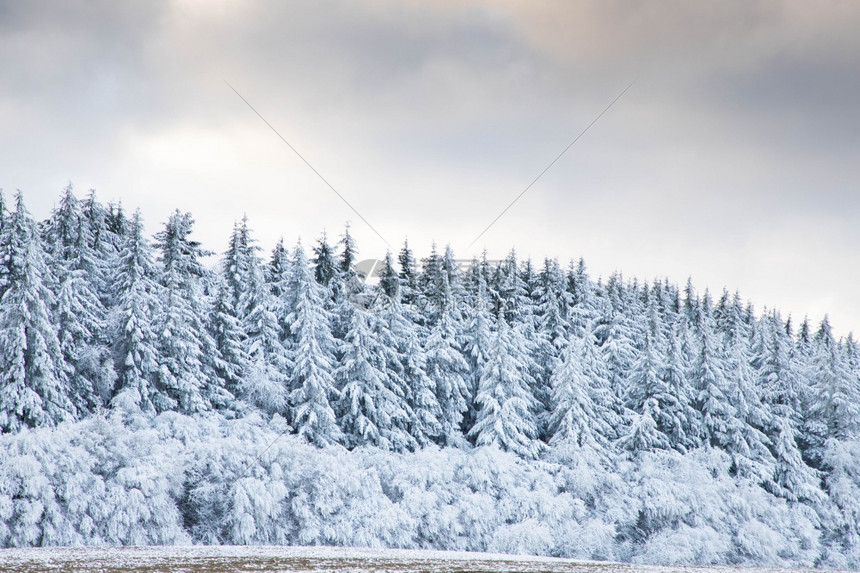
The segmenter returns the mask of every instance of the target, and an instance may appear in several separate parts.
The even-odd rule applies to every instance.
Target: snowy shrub
[[[148,420],[136,417],[129,426],[121,415],[103,417],[0,436],[0,542],[4,546],[107,544],[137,545],[187,543],[340,545],[492,551],[672,564],[723,563],[814,565],[822,555],[826,563],[848,565],[854,554],[820,541],[819,513],[800,503],[784,501],[749,480],[736,480],[730,474],[731,458],[718,450],[703,448],[683,454],[667,451],[640,454],[637,462],[625,461],[612,465],[586,448],[561,449],[542,461],[528,461],[494,447],[471,449],[429,447],[415,452],[391,453],[370,446],[349,451],[338,445],[320,449],[293,435],[281,435],[288,427],[282,418],[253,415],[238,419],[165,413]],[[852,504],[853,445],[831,444],[830,461],[843,467],[830,484],[835,501]],[[846,524],[844,511],[821,509],[832,530]]]
[[[287,489],[281,480],[279,468],[275,465],[272,479],[259,479],[252,477],[241,478],[235,481],[228,493],[232,508],[232,514],[230,520],[230,542],[237,544],[284,544],[287,540],[286,534],[287,530],[282,524],[282,505],[287,496]]]
[[[8,546],[100,544],[170,544],[190,541],[189,535],[184,531],[176,502],[182,491],[181,459],[174,468],[169,460],[176,460],[175,452],[158,441],[152,431],[128,432],[120,422],[94,418],[77,424],[64,424],[54,431],[38,430],[18,434],[3,444],[3,464],[0,470],[0,494],[12,504],[0,502],[0,512],[6,504],[12,510],[5,522],[3,545]],[[97,445],[96,452],[88,448]]]
[[[676,527],[663,530],[649,538],[639,552],[631,558],[634,563],[677,565],[708,564],[714,564],[725,563],[730,555],[732,544],[729,536],[718,532],[710,527],[692,527],[685,524],[681,524]]]
[[[403,521],[382,492],[378,476],[372,469],[357,467],[354,461],[345,459],[345,452],[340,451],[307,456],[294,477],[294,490],[290,500],[291,510],[297,525],[297,543],[305,545],[327,545],[382,546],[385,538],[394,533],[397,525]]]
[[[495,552],[516,554],[549,555],[553,547],[553,536],[548,526],[534,519],[530,518],[519,522],[501,526],[495,532],[488,548],[491,552]]]

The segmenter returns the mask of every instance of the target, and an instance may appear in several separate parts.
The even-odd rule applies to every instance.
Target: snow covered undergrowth
[[[729,475],[731,459],[718,449],[702,448],[683,455],[670,451],[641,453],[635,461],[619,458],[610,462],[585,449],[553,449],[541,460],[527,461],[493,447],[470,449],[429,447],[412,453],[395,453],[374,448],[314,447],[295,435],[279,436],[285,427],[278,417],[266,421],[257,414],[229,421],[216,415],[191,417],[169,411],[152,418],[121,419],[118,413],[0,437],[0,545],[8,547],[63,545],[229,544],[320,545],[483,551],[664,564],[733,564],[787,566],[858,566],[857,553],[846,546],[827,547],[827,518],[836,515],[836,503],[856,504],[856,482],[847,468],[836,499],[817,508],[776,497],[755,484]],[[840,444],[842,459],[858,461],[858,444]]]

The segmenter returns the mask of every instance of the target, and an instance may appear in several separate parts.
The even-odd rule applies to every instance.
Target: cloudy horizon
[[[665,277],[682,285],[690,275],[700,291],[738,290],[760,310],[765,307],[817,322],[827,313],[839,335],[860,329],[858,242],[860,138],[860,5],[846,2],[683,3],[470,1],[429,3],[386,0],[301,2],[17,2],[0,0],[0,127],[0,189],[21,189],[31,213],[44,219],[70,180],[80,197],[93,187],[101,200],[141,208],[150,234],[177,208],[195,215],[195,236],[213,251],[223,251],[233,222],[246,213],[260,245],[269,250],[279,237],[310,245],[325,231],[336,238],[349,220],[363,258],[381,258],[387,247],[224,83],[228,80],[397,251],[406,237],[420,255],[436,240],[466,259],[484,250],[497,259],[514,247],[521,257],[584,258],[594,276]],[[635,78],[635,85],[469,250],[470,242]]]

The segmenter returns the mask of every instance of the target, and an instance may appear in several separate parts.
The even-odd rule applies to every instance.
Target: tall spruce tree
[[[501,318],[494,337],[488,364],[482,377],[476,399],[478,405],[477,420],[470,433],[478,446],[493,445],[526,458],[535,458],[544,447],[538,439],[538,428],[535,416],[538,405],[526,382],[527,366],[522,354],[522,349],[516,345],[514,332],[505,319]]]
[[[218,384],[233,396],[239,396],[243,389],[243,381],[250,370],[250,360],[245,347],[245,334],[237,314],[236,308],[228,289],[224,285],[223,278],[217,277],[213,286],[215,295],[207,326],[215,346],[213,354],[210,358]]]
[[[738,419],[743,427],[741,436],[735,436],[735,445],[728,447],[736,458],[742,458],[747,470],[766,483],[773,477],[773,458],[770,448],[771,444],[765,432],[771,424],[769,411],[762,403],[756,374],[752,366],[753,361],[750,346],[750,333],[740,313],[741,309],[740,304],[733,304],[730,309],[728,329],[724,338],[725,373],[727,385],[725,392],[728,399],[733,405]]]
[[[400,367],[395,370],[401,380],[411,414],[410,432],[420,447],[432,443],[441,443],[444,436],[442,420],[443,416],[436,390],[438,384],[428,375],[427,356],[420,340],[418,321],[415,311],[404,305],[396,298],[390,298],[386,295],[375,309],[382,326],[388,331],[392,346],[399,357]]]
[[[595,334],[600,342],[600,348],[610,372],[610,385],[614,392],[620,399],[628,389],[628,376],[636,355],[635,341],[635,332],[631,325],[628,317],[622,313],[613,309],[611,304],[605,304],[603,318],[596,328]]]
[[[1,246],[5,280],[4,292],[0,298],[0,431],[13,432],[25,427],[54,424],[75,417],[76,411],[68,386],[67,370],[51,311],[55,303],[54,296],[48,286],[53,282],[36,225],[23,203],[22,194],[18,192],[15,199],[17,207],[10,217],[3,232]]]
[[[418,274],[416,268],[416,262],[413,251],[409,247],[408,240],[404,240],[404,244],[398,255],[400,287],[401,295],[403,303],[409,305],[415,304],[418,294]]]
[[[142,220],[139,210],[132,219],[124,245],[119,254],[119,267],[113,285],[113,291],[116,303],[111,312],[111,327],[117,376],[117,384],[112,404],[130,412],[139,411],[149,414],[174,409],[177,404],[166,388],[159,385],[159,371],[162,365],[159,347],[159,335],[156,331],[154,321],[161,314],[160,303],[160,288],[157,282],[152,250],[148,240],[144,237]]]
[[[78,238],[86,240],[87,252],[92,254],[91,264],[87,270],[87,278],[91,288],[98,296],[106,310],[113,304],[112,281],[112,270],[118,267],[118,247],[119,243],[109,230],[107,222],[107,210],[96,198],[95,191],[91,189],[88,195],[82,202],[81,209],[83,228],[87,231]]]
[[[345,436],[345,443],[349,446],[372,445],[386,449],[400,451],[413,448],[416,442],[408,431],[412,418],[406,399],[399,384],[393,379],[390,367],[397,359],[391,348],[378,340],[378,330],[372,322],[376,320],[376,313],[357,311],[352,315],[351,325],[346,337],[343,359],[335,372],[335,379],[341,395],[337,405],[340,424]]]
[[[289,362],[292,367],[289,380],[290,394],[290,418],[295,431],[310,442],[321,447],[343,440],[332,406],[339,397],[332,374],[337,352],[337,343],[331,332],[331,313],[324,308],[327,292],[324,286],[317,282],[300,242],[294,250],[289,283],[291,301],[286,320],[289,331]]]
[[[53,211],[50,218],[45,222],[42,233],[46,252],[50,257],[52,263],[64,267],[66,262],[76,258],[78,246],[80,245],[79,233],[81,228],[81,217],[79,202],[73,192],[72,184],[69,184],[65,189],[58,205]]]
[[[57,336],[67,368],[66,376],[71,396],[77,410],[81,415],[94,412],[110,399],[116,377],[114,366],[105,340],[107,324],[106,313],[86,276],[86,272],[80,269],[70,269],[65,275],[59,288],[56,307]]]
[[[223,254],[222,266],[223,286],[230,299],[231,304],[236,310],[238,319],[243,320],[241,301],[250,287],[252,262],[259,248],[254,243],[250,235],[247,216],[244,216],[240,223],[235,223],[228,245],[228,250]]]
[[[442,256],[438,253],[436,243],[432,242],[430,254],[422,260],[422,270],[419,276],[419,303],[422,313],[423,322],[428,325],[434,325],[439,319],[446,306],[452,302],[448,276],[444,269]]]
[[[682,406],[661,375],[663,370],[663,365],[658,355],[659,350],[650,333],[645,336],[643,347],[631,368],[626,396],[626,404],[634,413],[634,422],[631,431],[622,441],[622,448],[635,450],[640,447],[646,449],[671,447],[669,436],[664,430],[675,433],[682,429],[682,420],[677,417],[681,412]]]
[[[288,390],[289,386],[288,373],[292,367],[282,340],[282,333],[276,312],[281,305],[271,293],[265,280],[261,261],[250,248],[245,254],[247,267],[247,283],[244,287],[238,302],[238,312],[244,334],[244,351],[248,358],[248,367],[240,393],[250,402],[270,414],[288,415]]]
[[[442,426],[441,431],[444,443],[451,445],[461,441],[463,416],[468,409],[470,397],[467,379],[468,375],[468,364],[461,353],[456,334],[455,325],[451,310],[444,309],[435,323],[430,329],[430,333],[424,346],[426,374],[435,385],[435,392],[441,411],[440,421]]]
[[[280,298],[286,295],[288,282],[291,275],[291,268],[289,252],[285,247],[283,237],[281,237],[276,244],[272,252],[269,263],[264,271],[265,278],[271,292],[275,297]]]
[[[290,283],[293,278],[292,265],[289,252],[285,247],[283,237],[281,237],[273,249],[269,263],[264,268],[265,281],[269,292],[272,296],[272,310],[278,319],[279,335],[288,347],[286,339],[290,337],[290,331],[287,316],[296,307],[296,293]]]
[[[695,390],[691,384],[688,375],[690,368],[686,361],[686,354],[683,349],[683,341],[686,336],[683,322],[677,320],[675,328],[670,336],[666,346],[666,356],[661,369],[660,376],[669,398],[663,405],[661,411],[660,428],[668,436],[672,446],[682,452],[699,445],[701,436],[701,419],[699,411],[694,407],[696,395]]]
[[[82,414],[93,412],[109,399],[115,380],[115,374],[106,342],[106,312],[98,291],[104,277],[101,254],[93,248],[92,226],[83,212],[70,184],[64,191],[61,201],[44,226],[43,234],[56,282],[57,305],[55,311],[59,341],[67,367],[69,391],[77,410]]]
[[[473,297],[473,303],[469,306],[465,320],[469,321],[465,332],[464,355],[468,363],[468,369],[469,375],[467,379],[468,401],[468,408],[464,415],[464,432],[468,435],[477,418],[477,410],[478,406],[475,400],[479,387],[490,357],[492,341],[493,316],[490,311],[490,302],[483,274],[478,274],[476,280],[478,281],[476,293]]]
[[[860,429],[860,385],[851,373],[846,356],[833,336],[829,319],[826,315],[815,334],[812,342],[813,348],[811,356],[812,374],[811,387],[814,398],[809,405],[807,431],[811,446],[813,459],[819,460],[825,441],[829,438],[844,440],[856,438]]]
[[[791,347],[792,342],[776,312],[763,315],[756,330],[755,363],[764,406],[769,410],[769,425],[765,430],[770,442],[774,460],[772,483],[772,492],[791,501],[806,500],[820,501],[822,495],[819,485],[821,476],[804,462],[799,444],[803,396],[802,383],[796,373]]]
[[[169,390],[180,412],[189,413],[203,411],[213,406],[224,407],[232,402],[232,395],[216,381],[214,360],[216,344],[205,327],[207,319],[209,303],[205,294],[204,282],[208,277],[208,271],[204,268],[200,259],[211,254],[201,247],[200,243],[190,238],[194,221],[189,213],[182,213],[177,210],[171,215],[161,231],[156,234],[156,246],[161,264],[161,313],[155,321],[160,340],[160,352],[163,361],[159,372],[160,384]]]
[[[316,281],[329,290],[336,288],[336,282],[339,272],[339,262],[333,247],[328,242],[327,236],[324,232],[313,249],[314,255],[312,261],[314,265],[314,274]]]
[[[401,302],[400,284],[398,274],[394,266],[393,257],[390,250],[386,252],[380,278],[379,287],[384,294],[392,301]]]
[[[613,429],[607,426],[607,421],[597,415],[597,409],[592,399],[591,390],[592,381],[587,377],[583,364],[586,355],[583,346],[591,343],[581,339],[572,339],[565,349],[563,360],[553,373],[551,379],[552,393],[552,408],[547,425],[550,438],[549,445],[555,447],[565,444],[591,448],[597,451],[608,447],[609,443],[608,436],[612,435]]]

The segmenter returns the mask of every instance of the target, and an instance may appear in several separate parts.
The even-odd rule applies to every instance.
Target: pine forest
[[[853,336],[835,337],[827,319],[813,325],[752,304],[733,292],[698,292],[694,285],[590,275],[583,261],[519,260],[514,250],[501,262],[480,257],[464,265],[450,248],[433,247],[419,260],[408,245],[386,254],[378,281],[364,281],[355,269],[359,250],[347,229],[339,236],[261,248],[247,219],[238,220],[215,255],[194,239],[193,215],[176,211],[153,232],[145,228],[141,215],[100,203],[93,192],[79,199],[69,186],[46,221],[34,221],[20,192],[0,207],[0,547],[64,545],[222,544],[326,545],[490,551],[647,563],[860,567],[860,346]]]

